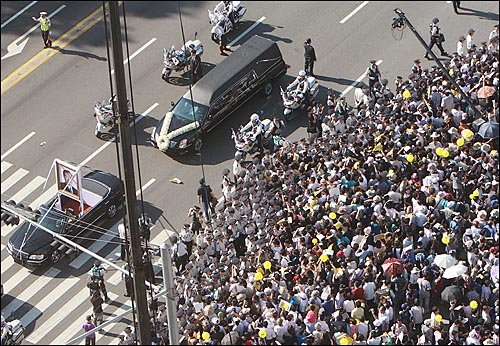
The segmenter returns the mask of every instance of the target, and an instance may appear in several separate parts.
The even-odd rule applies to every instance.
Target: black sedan
[[[87,237],[92,233],[98,222],[114,217],[124,201],[124,187],[123,182],[112,174],[100,171],[92,171],[82,177],[82,191],[85,201],[83,205],[63,194],[59,193],[47,203],[40,206],[37,212],[37,223],[71,240],[83,235]],[[46,263],[54,263],[60,260],[68,248],[57,242],[52,235],[34,224],[26,221],[19,225],[10,238],[6,249],[16,262],[28,266],[40,266]]]

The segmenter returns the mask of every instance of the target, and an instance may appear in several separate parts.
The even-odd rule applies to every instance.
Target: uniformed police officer
[[[314,77],[313,69],[314,67],[314,63],[317,59],[316,58],[314,47],[311,44],[311,40],[309,37],[304,43],[304,47],[305,51],[304,53],[305,63],[305,67],[304,69],[308,74],[309,75]]]
[[[50,39],[51,20],[47,17],[47,12],[42,11],[39,18],[32,17],[33,20],[39,22],[40,24],[41,31],[42,35],[42,38],[44,42],[45,48],[48,48],[52,46],[52,42]]]
[[[448,54],[444,49],[442,46],[442,42],[444,41],[444,36],[441,35],[440,30],[440,29],[437,24],[439,23],[439,19],[437,18],[433,18],[432,22],[430,25],[430,35],[431,35],[430,39],[429,50],[432,50],[433,46],[436,45],[440,51],[442,56],[448,56]],[[430,59],[427,51],[424,57],[428,59]]]
[[[379,82],[380,78],[381,78],[381,74],[376,63],[376,60],[370,60],[370,65],[367,69],[366,74],[369,80],[369,90],[370,94],[372,93],[375,83]]]

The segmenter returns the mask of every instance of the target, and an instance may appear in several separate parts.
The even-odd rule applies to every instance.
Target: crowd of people
[[[195,207],[189,211],[189,222],[173,241],[178,299],[178,324],[186,344],[286,344],[291,345],[340,344],[499,345],[499,277],[498,134],[480,130],[482,123],[498,123],[498,81],[499,73],[498,28],[496,36],[491,34],[486,44],[451,55],[444,65],[461,89],[461,94],[437,66],[423,69],[417,59],[407,80],[398,75],[393,89],[386,78],[356,88],[351,107],[330,93],[325,107],[320,107],[321,121],[309,137],[255,157],[245,164],[238,152],[232,168],[223,171],[224,202],[206,209]],[[155,343],[167,341],[166,311],[163,305],[156,319]],[[467,103],[462,93],[472,101]]]

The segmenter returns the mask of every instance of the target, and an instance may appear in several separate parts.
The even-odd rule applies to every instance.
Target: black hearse
[[[202,144],[200,136],[208,132],[247,101],[260,90],[263,89],[266,95],[270,95],[273,89],[273,83],[281,77],[286,74],[287,68],[277,44],[267,39],[257,36],[253,36],[196,83],[192,88],[193,103],[192,104],[189,90],[175,105],[172,101],[173,108],[158,122],[151,135],[151,142],[162,151],[181,154],[192,148],[199,150]]]

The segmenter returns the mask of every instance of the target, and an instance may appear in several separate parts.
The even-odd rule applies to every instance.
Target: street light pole
[[[115,77],[115,81],[117,92],[117,111],[118,113],[117,122],[119,130],[119,139],[122,157],[121,163],[123,167],[124,175],[126,206],[130,236],[130,241],[134,288],[138,319],[138,332],[139,340],[141,345],[150,345],[151,341],[150,318],[147,300],[145,282],[145,271],[142,259],[142,251],[136,206],[135,180],[130,135],[129,117],[123,57],[121,30],[118,1],[109,1],[109,9],[112,44],[112,49]]]
[[[162,267],[164,286],[166,290],[166,302],[167,316],[169,335],[169,343],[172,345],[180,344],[179,335],[179,330],[177,322],[177,306],[176,302],[177,298],[173,277],[173,270],[171,257],[172,253],[172,246],[168,243],[163,243],[160,247],[162,262]]]
[[[468,103],[469,107],[473,110],[477,118],[481,117],[481,113],[475,106],[470,99],[462,90],[462,89],[451,76],[447,70],[442,64],[439,59],[429,47],[412,24],[405,15],[398,7],[393,11],[400,17],[394,19],[392,26],[394,28],[402,28],[406,24],[410,29],[416,37],[420,43],[424,46],[428,54],[430,54],[441,69],[447,78],[454,86],[457,92],[459,92],[464,100]]]

